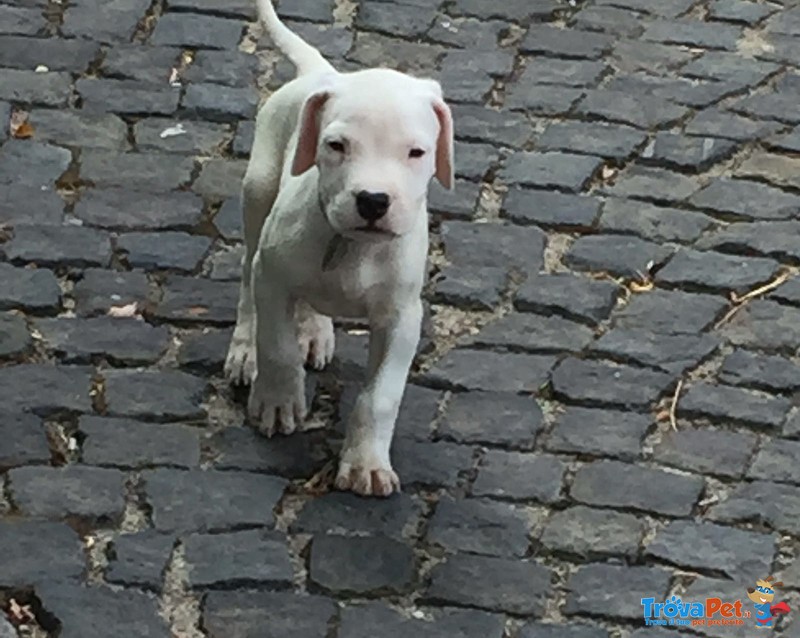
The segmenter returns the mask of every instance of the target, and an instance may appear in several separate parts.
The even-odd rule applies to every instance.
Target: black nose
[[[362,191],[356,194],[356,204],[359,215],[368,222],[374,222],[382,218],[387,213],[389,206],[389,196],[385,193],[374,193],[367,191]]]

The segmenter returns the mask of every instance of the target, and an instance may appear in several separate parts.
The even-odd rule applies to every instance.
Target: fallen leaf
[[[29,113],[22,110],[17,110],[11,114],[9,130],[12,137],[18,139],[27,139],[33,136],[34,130],[32,126],[28,121]]]
[[[629,285],[630,290],[633,292],[638,293],[651,291],[654,287],[653,281],[648,281],[642,282],[632,281]]]
[[[163,139],[181,135],[185,135],[187,132],[184,127],[182,123],[177,124],[163,130],[160,134],[160,138]]]
[[[660,422],[669,421],[670,419],[670,409],[663,409],[658,412],[655,416],[656,421]]]
[[[116,318],[128,318],[137,316],[138,312],[138,302],[133,302],[123,306],[114,306],[110,307],[107,313],[108,316]]]
[[[17,139],[28,139],[34,136],[34,129],[32,125],[28,122],[23,122],[13,133],[13,137]]]
[[[193,306],[195,307],[190,307],[187,311],[189,315],[195,316],[199,316],[204,315],[208,313],[208,308],[201,306]]]
[[[173,67],[169,79],[169,84],[172,86],[180,86],[180,73],[179,68]]]
[[[9,616],[12,623],[19,625],[35,620],[35,617],[29,605],[21,605],[12,597],[9,602]]]

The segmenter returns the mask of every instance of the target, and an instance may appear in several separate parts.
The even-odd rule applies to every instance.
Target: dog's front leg
[[[257,358],[256,375],[251,388],[249,403],[250,418],[265,435],[271,436],[277,431],[290,435],[305,418],[305,399],[303,363],[297,339],[295,320],[295,302],[286,289],[277,271],[260,252],[254,260],[252,285],[256,314],[256,342]]]
[[[369,349],[368,382],[359,396],[349,421],[336,482],[337,489],[351,490],[363,495],[389,496],[392,492],[400,489],[400,482],[391,465],[390,450],[396,420],[411,364],[419,341],[422,317],[422,303],[416,300],[388,316],[372,319]]]

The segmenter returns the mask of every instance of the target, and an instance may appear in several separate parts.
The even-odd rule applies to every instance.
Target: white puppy
[[[367,381],[349,421],[335,486],[366,495],[387,496],[400,487],[389,457],[392,435],[408,372],[420,338],[421,298],[428,244],[427,188],[433,175],[447,188],[453,188],[453,122],[438,83],[383,68],[344,74],[337,73],[321,54],[281,23],[270,0],[258,0],[260,15],[276,44],[297,65],[298,77],[271,96],[258,113],[253,149],[242,189],[246,248],[237,323],[226,362],[226,373],[234,383],[251,383],[249,415],[265,434],[292,433],[305,416],[304,361],[319,369],[331,361],[334,348],[333,317],[367,317],[371,328]]]

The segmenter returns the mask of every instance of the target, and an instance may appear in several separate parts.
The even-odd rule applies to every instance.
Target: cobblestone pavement
[[[799,0],[596,0],[585,4],[552,0],[281,0],[281,15],[345,70],[382,63],[442,79],[456,116],[458,189],[453,196],[434,190],[429,319],[398,427],[394,458],[406,491],[387,502],[328,492],[330,469],[366,357],[362,326],[341,326],[335,366],[308,382],[316,410],[308,432],[267,442],[244,425],[243,396],[230,392],[220,373],[235,312],[241,232],[237,199],[259,99],[293,73],[254,23],[253,0],[0,0],[0,276],[0,605],[28,604],[35,616],[18,634],[67,638],[220,637],[331,638],[664,638],[672,630],[643,627],[641,597],[743,600],[755,580],[776,572],[792,607],[800,603],[800,416],[792,406],[800,383],[800,283],[792,278],[800,264],[800,29]],[[752,620],[745,626],[692,628],[709,638],[752,635]],[[787,637],[799,634],[790,614],[776,631]],[[0,637],[17,635],[0,615]]]

